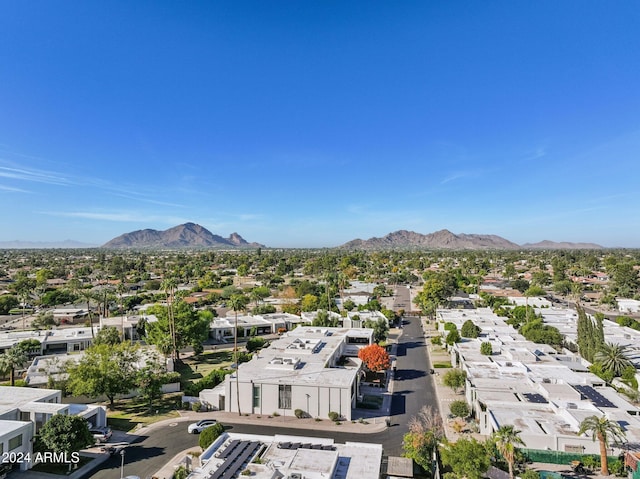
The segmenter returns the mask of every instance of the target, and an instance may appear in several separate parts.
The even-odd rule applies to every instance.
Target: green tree
[[[389,329],[388,323],[386,319],[382,318],[378,318],[377,320],[368,320],[364,321],[363,326],[367,328],[373,329],[373,338],[376,343],[386,340]]]
[[[238,332],[238,311],[245,311],[249,300],[247,296],[243,294],[233,294],[229,300],[229,305],[234,312],[235,317],[234,328],[234,360],[236,367],[235,371],[236,379],[236,393],[238,413],[241,417],[241,412],[239,392],[239,375],[238,346],[237,342]]]
[[[216,424],[207,428],[203,429],[200,434],[199,441],[199,445],[203,451],[211,445],[224,431],[224,426],[220,423],[216,423]]]
[[[488,342],[482,342],[480,346],[480,353],[483,355],[491,356],[493,353],[492,345],[491,343],[487,341]]]
[[[443,384],[448,387],[454,390],[455,393],[458,393],[465,385],[467,375],[466,372],[460,369],[452,369],[447,371],[443,377]]]
[[[174,355],[178,359],[180,350],[190,345],[197,355],[203,350],[202,343],[208,338],[212,314],[206,311],[196,311],[193,306],[183,301],[179,300],[169,307],[164,307],[159,305],[149,308],[148,312],[155,315],[158,321],[146,323],[146,339],[149,344],[156,345],[161,352],[166,355]]]
[[[78,416],[63,414],[55,414],[41,428],[37,437],[38,444],[36,445],[36,449],[51,451],[57,453],[66,453],[70,456],[71,454],[94,444],[94,439],[89,430],[88,422],[83,418]],[[69,470],[71,470],[72,463],[69,463]]]
[[[438,444],[444,436],[444,429],[440,414],[430,406],[423,406],[419,413],[411,418],[408,423],[409,431],[403,437],[403,457],[411,458],[417,464],[427,471],[431,468],[433,453]]]
[[[461,338],[459,333],[457,329],[453,329],[448,332],[448,333],[446,337],[445,342],[450,346],[460,341]]]
[[[588,361],[594,363],[596,352],[600,349],[604,342],[604,334],[603,329],[602,316],[598,315],[592,320],[580,305],[576,305],[576,310],[578,314],[577,327],[577,340],[578,350],[581,356]]]
[[[619,296],[627,298],[631,298],[636,295],[640,286],[640,280],[638,276],[638,272],[634,267],[633,263],[626,261],[625,262],[617,263],[612,270],[612,286],[615,293]]]
[[[0,298],[0,315],[5,315],[9,314],[9,311],[19,306],[20,302],[16,296],[10,295],[2,295]]]
[[[543,296],[546,294],[545,290],[541,287],[537,285],[530,285],[524,292],[525,296],[530,297],[534,297]]]
[[[619,423],[614,421],[610,420],[604,415],[600,417],[593,415],[586,418],[581,422],[578,434],[578,436],[589,432],[593,441],[598,440],[600,448],[601,475],[608,476],[609,474],[607,458],[607,449],[610,442],[624,442],[625,434]]]
[[[480,332],[480,328],[476,325],[470,320],[466,320],[462,325],[460,333],[462,337],[467,338],[477,338]]]
[[[100,329],[96,335],[93,341],[93,345],[106,344],[113,345],[118,344],[122,341],[121,336],[116,327],[111,326],[107,326]]]
[[[15,387],[15,373],[16,369],[22,368],[28,360],[28,355],[26,351],[18,345],[16,345],[5,352],[4,354],[0,355],[0,370],[3,375],[9,373],[10,375],[10,385]]]
[[[307,312],[316,311],[319,306],[319,301],[317,296],[312,294],[305,294],[302,298],[300,303],[302,312]]]
[[[319,310],[316,315],[312,322],[312,326],[325,327],[337,327],[339,324],[339,319],[331,314],[326,310]]]
[[[594,360],[602,365],[604,372],[610,371],[614,377],[620,377],[625,369],[629,367],[633,367],[633,364],[627,355],[628,353],[628,346],[605,342],[596,353],[594,357]]]
[[[489,468],[490,464],[490,459],[486,446],[473,438],[469,439],[461,438],[454,443],[445,443],[440,449],[441,458],[444,465],[450,468],[454,477],[458,479],[482,479]]]
[[[524,446],[525,444],[519,435],[521,431],[517,430],[513,425],[503,425],[498,430],[493,433],[492,438],[499,452],[508,463],[510,479],[514,479],[514,466],[517,449],[518,446]]]
[[[266,343],[265,339],[260,337],[252,337],[247,341],[246,346],[247,351],[252,352],[256,351],[264,347]]]
[[[157,358],[149,358],[143,367],[138,370],[136,376],[136,385],[140,393],[141,398],[147,403],[148,410],[152,410],[155,401],[162,397],[162,385],[168,382],[172,377],[178,382],[179,378],[179,373],[166,373],[163,366]]]
[[[67,369],[69,376],[67,385],[73,395],[85,395],[93,398],[103,395],[109,400],[109,408],[113,410],[116,395],[128,393],[135,385],[136,373],[135,365],[139,358],[139,349],[127,341],[116,345],[102,344],[88,348],[79,363],[67,365]]]

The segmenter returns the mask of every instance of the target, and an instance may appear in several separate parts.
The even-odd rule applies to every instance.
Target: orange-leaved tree
[[[390,360],[389,355],[385,349],[377,344],[372,344],[359,350],[358,356],[363,362],[367,369],[373,372],[377,372],[389,369],[390,365]]]

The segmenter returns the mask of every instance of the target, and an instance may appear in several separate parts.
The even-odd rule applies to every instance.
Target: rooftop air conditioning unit
[[[289,479],[303,479],[303,478],[302,474],[298,473],[292,473],[289,475]]]
[[[577,409],[577,405],[574,403],[568,403],[567,406],[568,409]]]

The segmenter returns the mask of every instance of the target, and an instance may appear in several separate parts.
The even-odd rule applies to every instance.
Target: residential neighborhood
[[[464,255],[449,254],[417,262],[418,253],[394,254],[395,272],[362,264],[346,270],[364,279],[352,280],[346,274],[327,281],[323,275],[303,272],[320,257],[311,254],[282,281],[257,266],[265,258],[230,252],[209,263],[206,295],[202,278],[188,281],[156,268],[133,274],[150,278],[142,281],[122,273],[119,281],[78,277],[71,272],[95,263],[86,256],[57,281],[28,290],[9,315],[2,316],[0,344],[5,357],[24,356],[3,370],[13,384],[0,388],[4,450],[13,454],[15,475],[47,470],[48,464],[17,460],[19,453],[35,457],[40,430],[55,415],[80,416],[90,430],[107,427],[114,434],[84,445],[80,453],[92,459],[73,476],[101,478],[119,464],[139,477],[172,477],[178,469],[191,477],[237,477],[241,472],[259,477],[274,469],[286,477],[396,477],[400,469],[408,477],[435,476],[456,465],[448,463],[447,447],[466,444],[473,448],[511,428],[516,432],[524,462],[502,463],[528,472],[531,464],[546,463],[550,471],[577,461],[600,474],[602,444],[587,433],[588,422],[597,419],[613,424],[606,448],[611,470],[632,474],[640,443],[640,410],[637,391],[640,333],[631,298],[616,297],[615,305],[578,298],[573,287],[558,293],[568,272],[554,283],[557,271],[550,265],[544,275],[539,272],[540,261],[515,261],[463,274]],[[3,298],[9,298],[42,275],[42,268],[17,267],[5,270]],[[169,440],[163,447],[176,452],[157,457],[151,470],[139,470],[147,441],[172,437],[176,424],[185,438]],[[210,420],[198,435],[188,434],[186,425],[200,417]],[[408,444],[433,435],[442,444],[415,449]],[[596,283],[605,299],[616,286],[615,279]],[[68,300],[48,307],[40,303],[48,294]],[[217,437],[202,443],[216,423],[222,425]],[[621,349],[605,359],[597,348]],[[111,386],[90,386],[103,374]],[[197,254],[190,261],[206,266]],[[242,277],[234,264],[244,264]],[[168,433],[148,435],[157,428]],[[343,253],[332,260],[345,262]],[[581,276],[575,277],[584,294]],[[31,253],[9,253],[27,258]]]

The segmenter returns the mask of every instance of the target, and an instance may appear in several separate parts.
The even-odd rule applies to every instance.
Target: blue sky
[[[144,228],[165,229],[191,220],[224,237],[236,231],[246,239],[275,247],[332,247],[353,239],[384,235],[402,228],[427,234],[445,227],[455,233],[497,234],[518,243],[544,240],[596,242],[605,246],[640,247],[640,28],[640,3],[633,1],[411,1],[395,2],[323,1],[162,1],[60,2],[7,0],[0,4],[0,240],[46,241],[72,239],[99,245],[123,233]]]

